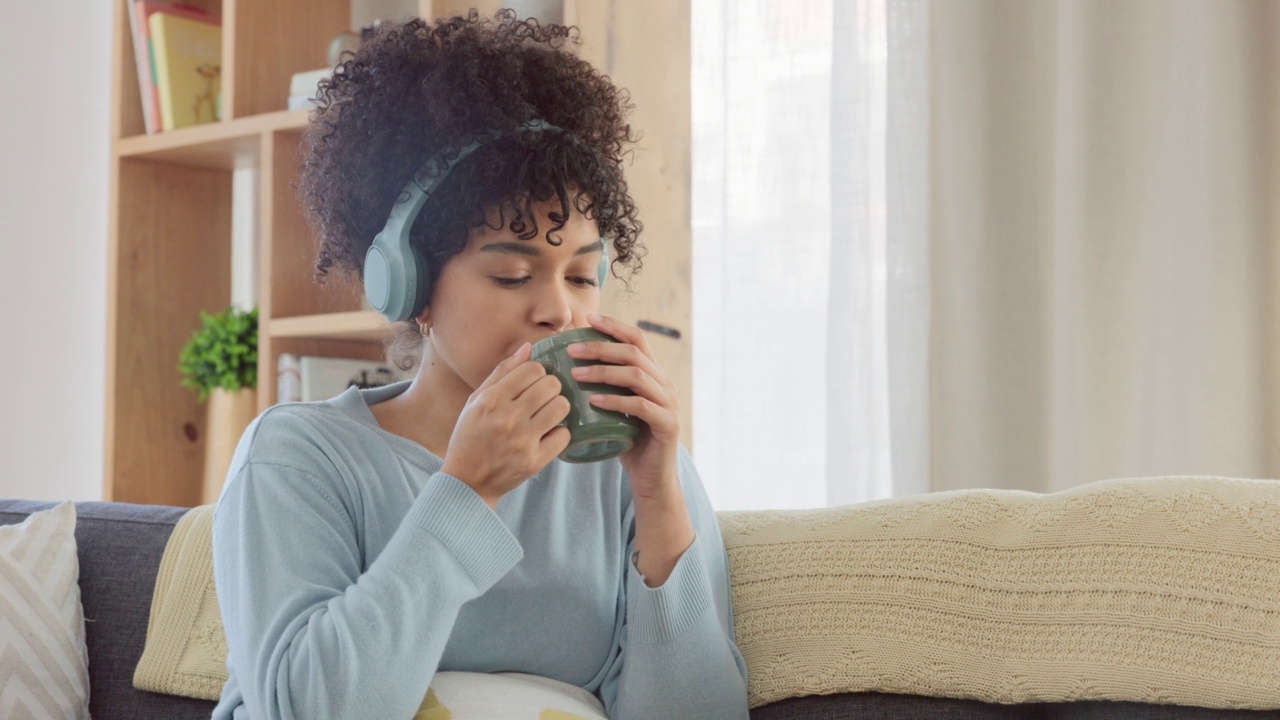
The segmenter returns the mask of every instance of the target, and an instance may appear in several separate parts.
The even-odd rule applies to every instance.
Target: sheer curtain
[[[1263,0],[945,0],[693,0],[694,450],[713,500],[720,509],[819,507],[929,491],[997,487],[1048,492],[1110,477],[1186,474],[1276,477],[1280,472],[1280,35],[1280,3]]]
[[[1106,478],[1182,474],[1276,477],[1280,470],[1280,212],[1280,3],[1263,0],[1071,0],[1024,2],[953,0],[931,3],[931,136],[932,382],[931,488],[1004,487],[1048,492]]]
[[[849,503],[924,489],[928,465],[926,399],[928,303],[926,136],[926,5],[878,0],[797,0],[793,2],[700,0],[693,2],[693,200],[694,448],[701,472],[718,509],[813,507]],[[885,90],[891,73],[902,85],[891,102]],[[887,164],[886,148],[895,147],[893,164]]]

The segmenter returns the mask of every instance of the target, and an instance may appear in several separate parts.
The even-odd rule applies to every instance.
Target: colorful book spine
[[[150,52],[145,30],[145,22],[139,18],[139,3],[132,0],[125,0],[127,8],[134,51],[139,90],[143,114],[145,132],[150,135],[159,131],[158,106],[154,99],[155,90],[151,72]]]
[[[221,65],[221,23],[212,16],[192,17],[187,13],[173,12],[171,8],[161,8],[151,13],[147,20],[158,94],[162,129],[170,130],[218,120]]]
[[[182,3],[174,3],[167,0],[125,0],[129,19],[145,130],[148,135],[162,131],[162,123],[153,46],[150,35],[149,19],[155,12],[163,10],[170,13],[194,19],[204,19],[219,22],[217,14],[208,9]]]

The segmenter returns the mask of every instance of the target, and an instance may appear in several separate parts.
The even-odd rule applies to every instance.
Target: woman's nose
[[[560,283],[548,283],[542,287],[538,295],[536,304],[533,310],[535,323],[555,330],[559,330],[568,326],[572,322],[573,312],[569,290]]]

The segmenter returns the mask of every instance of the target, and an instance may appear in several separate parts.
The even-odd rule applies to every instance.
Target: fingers
[[[536,411],[530,419],[532,427],[544,436],[557,426],[568,416],[570,409],[570,402],[561,395],[556,395]]]
[[[580,382],[610,385],[629,389],[637,395],[647,398],[656,403],[667,406],[675,397],[674,387],[669,386],[642,368],[632,365],[590,365],[574,368],[572,372],[574,379]]]
[[[516,398],[516,403],[523,413],[538,424],[539,417],[548,406],[552,406],[553,411],[563,406],[564,412],[546,426],[553,425],[564,419],[564,415],[568,415],[568,400],[561,395],[561,383],[555,375],[544,375],[537,379]],[[543,432],[547,432],[547,428],[543,428]]]
[[[492,389],[498,397],[509,399],[515,421],[519,423],[527,422],[538,435],[542,436],[561,421],[569,413],[569,401],[561,395],[561,381],[557,376],[547,374],[545,368],[540,363],[528,361],[506,373]]]
[[[628,344],[604,341],[575,344],[568,348],[569,355],[576,359],[597,361],[604,364],[588,365],[574,368],[572,374],[575,379],[582,382],[602,383],[631,389],[635,393],[661,405],[673,405],[676,395],[674,385],[651,357],[645,354],[641,348]]]
[[[500,362],[489,375],[475,390],[473,394],[479,394],[500,381],[518,367],[530,359],[532,348],[531,343],[525,342],[517,351]]]
[[[596,315],[590,315],[586,318],[592,327],[618,340],[622,343],[634,346],[646,357],[656,364],[656,358],[649,345],[646,337],[642,331],[638,328],[611,317]]]
[[[543,459],[542,465],[544,466],[554,458],[560,455],[568,446],[571,439],[571,432],[566,427],[555,427],[541,438],[539,445],[539,449]]]
[[[587,319],[594,328],[615,338],[619,342],[586,342],[569,346],[568,353],[575,359],[596,361],[602,363],[573,368],[572,374],[576,381],[604,384],[630,389],[635,395],[625,396],[606,394],[592,395],[591,402],[593,406],[634,416],[644,421],[655,435],[666,438],[678,435],[678,400],[674,384],[660,368],[646,339],[639,329],[612,318],[591,316]]]

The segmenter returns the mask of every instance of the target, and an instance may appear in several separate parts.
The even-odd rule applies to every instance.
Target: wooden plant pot
[[[202,504],[217,503],[237,444],[242,434],[256,415],[257,409],[256,389],[249,388],[232,391],[219,388],[214,390],[207,399],[205,463],[202,491]]]

